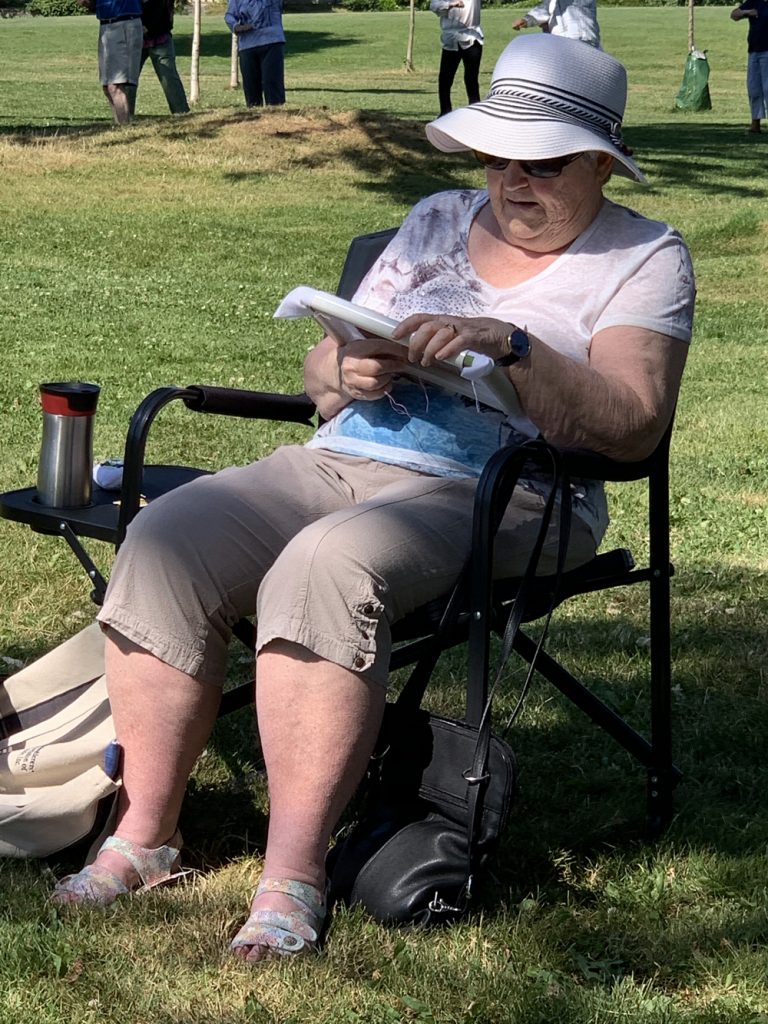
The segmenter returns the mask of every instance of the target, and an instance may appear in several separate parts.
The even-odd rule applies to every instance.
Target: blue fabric
[[[142,12],[142,5],[141,0],[96,0],[95,14],[99,21],[103,21],[115,18],[131,16],[132,15],[141,16]]]
[[[376,446],[376,460],[442,476],[453,477],[478,476],[490,455],[509,440],[512,432],[501,413],[436,387],[403,378],[397,382],[388,400],[352,402],[316,433],[318,446],[349,454],[371,456],[371,445]]]
[[[285,41],[282,20],[283,7],[282,0],[229,0],[225,18],[225,22],[233,33],[236,25],[249,25],[254,26],[249,31],[238,33],[238,47],[241,52],[250,48]]]
[[[768,50],[748,53],[747,90],[750,103],[751,115],[754,120],[760,120],[768,116]]]

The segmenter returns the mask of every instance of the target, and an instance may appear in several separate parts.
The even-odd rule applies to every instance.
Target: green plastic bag
[[[708,84],[709,74],[709,65],[705,52],[693,49],[688,55],[686,62],[682,83],[674,104],[675,108],[680,110],[699,111],[711,109],[711,101]]]

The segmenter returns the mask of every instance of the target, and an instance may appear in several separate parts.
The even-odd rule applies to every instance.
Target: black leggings
[[[480,98],[479,87],[479,71],[483,49],[482,44],[476,41],[469,47],[464,49],[460,47],[456,50],[442,49],[438,83],[439,101],[441,115],[452,111],[451,96],[451,89],[459,64],[463,62],[464,68],[464,83],[469,103],[479,102]]]

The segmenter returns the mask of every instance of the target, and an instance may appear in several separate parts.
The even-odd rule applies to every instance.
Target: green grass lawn
[[[679,226],[693,250],[699,292],[695,338],[680,401],[672,458],[676,757],[685,774],[671,831],[652,847],[641,841],[644,778],[627,757],[544,685],[536,684],[511,739],[521,764],[521,790],[504,846],[476,915],[445,934],[384,930],[357,913],[337,914],[322,961],[247,969],[221,954],[246,909],[264,839],[265,799],[248,712],[220,725],[193,779],[182,825],[192,863],[205,870],[193,883],[102,912],[60,917],[45,904],[52,873],[74,865],[0,862],[0,1024],[72,1021],[128,1024],[468,1022],[530,1024],[768,1024],[768,794],[763,760],[768,723],[765,665],[768,652],[768,315],[766,311],[768,141],[746,136],[745,27],[729,22],[727,7],[696,10],[696,42],[710,57],[713,110],[698,115],[673,112],[687,46],[686,11],[678,8],[600,10],[604,44],[629,66],[630,90],[625,135],[651,182],[645,190],[617,178],[609,196]],[[482,183],[470,160],[436,153],[424,140],[423,124],[436,113],[437,21],[418,14],[414,73],[404,72],[406,14],[286,15],[288,104],[283,112],[245,112],[240,94],[229,90],[229,38],[219,15],[204,18],[201,104],[189,118],[170,119],[150,66],[142,78],[135,125],[113,129],[96,76],[96,19],[0,19],[0,431],[0,490],[34,482],[40,436],[39,381],[80,377],[103,385],[96,425],[96,457],[120,455],[127,419],[144,394],[160,384],[197,382],[298,391],[302,358],[319,333],[309,324],[272,321],[278,299],[296,283],[333,288],[351,236],[397,223],[416,198],[438,189]],[[93,616],[85,574],[62,542],[0,520],[0,672],[41,654]],[[622,713],[643,725],[648,701],[645,595],[633,592],[580,600],[556,613],[551,644]],[[300,431],[202,418],[170,408],[157,423],[150,459],[214,466],[249,460]],[[642,491],[626,485],[613,491],[610,541],[642,550]],[[513,11],[493,9],[482,15],[487,37],[483,84],[510,33]],[[435,705],[455,710],[464,663],[456,653],[436,681]],[[176,37],[183,76],[189,69],[191,19],[178,17]],[[96,543],[96,559],[107,572],[111,552]],[[498,706],[512,707],[517,674]],[[235,653],[232,670],[244,676],[250,667]]]

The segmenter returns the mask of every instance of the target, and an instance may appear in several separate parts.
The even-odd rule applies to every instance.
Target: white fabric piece
[[[93,829],[102,800],[116,793],[120,786],[117,770],[118,753],[104,675],[104,637],[96,622],[0,684],[0,782],[0,857],[38,857],[50,855],[88,836]]]
[[[465,49],[477,42],[484,44],[484,34],[480,27],[481,9],[481,0],[464,0],[464,7],[451,7],[448,0],[431,0],[430,10],[440,18],[441,40],[441,48],[451,50]]]

